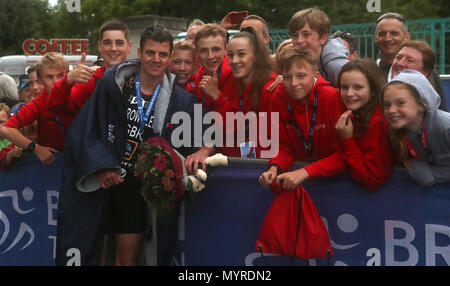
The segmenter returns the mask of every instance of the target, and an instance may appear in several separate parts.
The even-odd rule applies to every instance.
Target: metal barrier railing
[[[440,18],[438,19],[426,19],[407,21],[409,31],[413,40],[418,39],[426,41],[436,53],[436,70],[441,74],[450,73],[450,63],[446,63],[446,52],[449,52],[446,48],[446,43],[450,41],[450,37],[446,37],[446,33],[450,33],[450,18]],[[374,23],[366,23],[362,24],[354,24],[332,25],[331,34],[337,31],[341,31],[350,33],[356,37],[358,41],[358,52],[361,57],[367,57],[375,59],[378,53],[374,40],[376,24]],[[290,38],[288,30],[270,30],[271,41],[268,46],[275,52],[277,46],[285,40]]]
[[[446,63],[446,59],[450,57],[450,52],[446,48],[446,43],[450,43],[450,37],[446,37],[447,33],[450,33],[450,18],[439,18],[435,19],[424,19],[407,21],[409,31],[411,35],[411,39],[420,39],[428,42],[436,54],[436,71],[442,74],[450,74],[450,63]],[[375,23],[365,23],[361,24],[353,24],[333,25],[331,29],[331,34],[339,30],[350,33],[356,37],[358,41],[358,52],[361,57],[368,57],[374,59],[377,57],[378,51],[374,41],[375,31],[376,26]],[[271,39],[268,45],[274,54],[279,44],[290,37],[288,29],[274,29],[269,31]],[[446,52],[449,53],[448,57],[446,57]],[[174,37],[177,38],[184,38],[182,37]]]

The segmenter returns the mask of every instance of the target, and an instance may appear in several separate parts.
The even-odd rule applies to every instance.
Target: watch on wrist
[[[35,146],[36,146],[36,142],[35,141],[31,141],[27,147],[26,151],[31,153],[34,152]]]

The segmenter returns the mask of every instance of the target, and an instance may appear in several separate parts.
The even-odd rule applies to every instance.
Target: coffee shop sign
[[[88,53],[89,43],[89,39],[50,39],[52,40],[40,39],[37,40],[33,39],[26,39],[23,43],[23,49],[25,54],[30,55],[43,55],[49,52],[57,52],[68,55],[79,55],[83,53],[83,52]]]

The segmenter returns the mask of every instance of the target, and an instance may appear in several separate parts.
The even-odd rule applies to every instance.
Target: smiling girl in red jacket
[[[309,178],[315,178],[323,176],[331,176],[345,170],[350,170],[352,177],[370,191],[374,191],[381,187],[392,174],[393,158],[388,139],[388,124],[384,118],[378,96],[384,83],[381,71],[375,63],[368,59],[358,59],[343,66],[339,76],[339,90],[341,99],[348,110],[341,115],[336,124],[336,130],[341,140],[335,146],[338,151],[328,157],[313,163],[297,171],[295,179],[283,180],[283,186],[290,188],[302,183]],[[281,180],[282,175],[276,179]]]
[[[254,112],[258,115],[259,112],[266,112],[269,107],[269,99],[274,92],[266,89],[273,84],[277,76],[272,70],[272,63],[270,59],[270,55],[263,41],[252,27],[247,27],[233,37],[230,41],[228,49],[228,58],[233,77],[233,82],[223,89],[223,93],[216,102],[216,111],[220,113],[224,121],[225,132],[225,136],[229,136],[234,132],[234,147],[223,148],[219,151],[226,155],[238,157],[260,157],[260,142],[253,142],[249,136],[253,133],[250,131],[258,131],[254,135],[259,135],[258,123],[255,130],[250,130],[252,127],[247,121],[245,126],[230,125],[226,120],[226,113],[231,112],[241,112],[245,115],[249,112]],[[245,128],[246,142],[238,142],[237,134],[239,128]],[[252,144],[247,151],[251,150],[250,153],[244,152],[239,148],[240,144],[247,144]],[[268,114],[267,121],[269,127],[270,116]],[[270,136],[270,129],[267,134]]]
[[[203,164],[205,158],[215,152],[219,152],[227,156],[236,157],[260,158],[264,149],[269,155],[276,146],[267,146],[260,148],[261,143],[257,137],[255,143],[249,136],[256,134],[259,138],[259,112],[269,112],[270,102],[275,93],[266,89],[275,82],[276,75],[272,70],[272,64],[268,50],[262,39],[258,35],[253,28],[249,27],[238,33],[230,40],[226,60],[231,71],[230,78],[221,86],[219,81],[219,86],[215,85],[210,94],[217,94],[211,106],[213,111],[218,112],[221,116],[223,124],[223,146],[203,148],[186,159],[186,166],[188,173],[195,173],[199,162]],[[234,120],[227,124],[227,114],[241,112],[245,115],[250,112],[254,112],[257,118],[256,129],[252,124],[238,125]],[[264,118],[267,124],[266,140],[273,139],[274,136],[270,136],[270,115]],[[226,140],[228,136],[233,136],[233,146],[228,148]],[[245,142],[240,142],[237,137],[241,130],[245,135]],[[203,79],[200,83],[201,89],[209,85],[210,76],[207,81]]]

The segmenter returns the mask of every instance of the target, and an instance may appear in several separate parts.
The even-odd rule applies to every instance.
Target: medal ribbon
[[[143,109],[144,109],[142,101],[142,98],[140,84],[140,76],[139,72],[136,76],[136,84],[135,82],[138,108],[139,115],[140,119],[140,133],[142,137],[143,135],[144,128],[148,121],[150,117],[151,112],[155,103],[161,87],[160,83],[155,89],[149,105],[145,113],[145,115]]]

